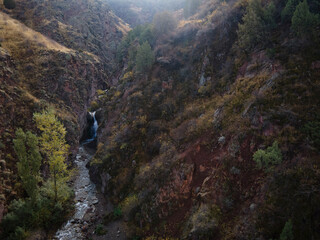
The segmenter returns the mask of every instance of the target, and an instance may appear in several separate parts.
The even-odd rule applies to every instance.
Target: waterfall
[[[94,122],[91,128],[92,135],[92,139],[93,141],[96,137],[98,127],[98,123],[95,116],[96,112],[90,112],[90,114],[92,117],[94,121]]]
[[[93,124],[90,126],[90,130],[88,136],[88,137],[83,143],[83,144],[87,144],[94,141],[96,139],[98,127],[98,123],[96,119],[96,115],[95,117],[96,112],[89,112],[89,113],[93,120]]]

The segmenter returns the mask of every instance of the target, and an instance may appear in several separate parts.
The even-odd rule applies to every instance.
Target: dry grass
[[[38,46],[36,47],[67,53],[73,52],[73,50],[68,48],[37,32],[29,28],[23,24],[16,20],[10,17],[6,14],[0,12],[0,34],[2,37],[2,45],[6,48],[11,51],[21,44],[28,42],[31,44]]]

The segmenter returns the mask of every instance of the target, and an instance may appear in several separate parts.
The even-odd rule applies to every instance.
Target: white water
[[[89,136],[90,138],[84,141],[83,144],[86,144],[91,142],[95,140],[97,134],[98,124],[98,123],[95,116],[96,112],[89,112],[89,113],[92,117],[94,122],[90,129],[90,136]]]
[[[56,232],[55,239],[64,240],[79,240],[86,239],[82,232],[82,228],[88,224],[84,221],[84,216],[88,213],[95,213],[95,206],[98,202],[96,195],[96,188],[94,184],[90,181],[89,170],[85,167],[92,157],[85,149],[82,145],[78,151],[75,162],[77,166],[78,173],[76,178],[74,184],[73,188],[75,193],[75,211],[74,215],[61,229]],[[98,128],[98,124],[95,117],[95,111],[94,113],[90,113],[94,120],[94,123],[91,129],[92,135],[90,139],[86,140],[83,144],[86,144],[93,141],[96,137],[96,132]]]

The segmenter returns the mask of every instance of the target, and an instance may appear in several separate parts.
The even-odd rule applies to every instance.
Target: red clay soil
[[[181,224],[185,223],[192,207],[198,202],[208,201],[221,206],[226,193],[222,189],[222,182],[229,181],[236,186],[237,190],[233,197],[235,204],[232,211],[225,215],[229,220],[238,215],[244,202],[240,200],[240,196],[250,191],[255,192],[259,186],[257,183],[258,176],[256,171],[253,175],[254,163],[252,160],[252,153],[255,146],[252,142],[251,136],[245,138],[240,144],[240,148],[239,152],[234,158],[233,163],[241,170],[241,174],[231,174],[229,168],[224,169],[223,162],[228,153],[228,148],[231,137],[226,138],[226,143],[222,146],[216,141],[212,144],[207,144],[214,139],[218,139],[216,136],[206,135],[190,145],[185,147],[184,151],[180,153],[180,161],[186,164],[193,165],[193,170],[191,174],[186,176],[183,185],[189,184],[183,187],[175,185],[182,183],[176,181],[174,176],[168,185],[172,186],[162,190],[163,194],[167,193],[170,203],[174,202],[177,207],[171,212],[169,216],[165,218],[168,235],[175,237],[181,236]],[[168,208],[166,203],[161,206],[165,212]],[[188,194],[178,191],[189,189]],[[178,192],[171,193],[174,189]],[[220,188],[216,186],[219,183]]]

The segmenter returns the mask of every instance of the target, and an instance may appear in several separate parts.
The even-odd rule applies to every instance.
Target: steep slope
[[[75,5],[75,1],[21,1],[17,1],[17,7],[13,10],[3,9],[2,4],[0,13],[1,59],[1,68],[0,72],[1,80],[0,92],[1,116],[0,131],[1,135],[0,144],[1,173],[0,192],[0,222],[7,209],[8,204],[24,194],[17,176],[17,159],[13,149],[13,140],[15,136],[15,131],[19,128],[36,131],[32,118],[34,113],[46,108],[53,108],[68,131],[67,142],[71,146],[70,159],[72,159],[86,124],[86,113],[97,90],[111,84],[111,72],[115,48],[126,28],[118,18],[104,8],[95,5],[94,10],[83,7],[91,4],[91,1],[82,1],[80,5]],[[62,12],[74,10],[72,18],[70,11],[68,21],[73,22],[68,25],[56,20],[62,18]],[[91,21],[88,15],[97,17],[104,23],[95,24],[96,18]],[[82,17],[89,19],[85,27],[79,29],[82,25]],[[76,6],[82,8],[85,13],[78,15]],[[43,169],[42,175],[46,178],[47,171]],[[49,4],[51,7],[44,7],[43,4]],[[113,41],[114,46],[110,47]]]
[[[273,1],[274,7],[267,2],[253,1],[256,5],[248,5],[247,1],[213,1],[204,1],[195,15],[185,21],[181,21],[177,29],[157,39],[155,43],[150,43],[157,58],[150,71],[138,73],[134,64],[127,64],[144,37],[138,29],[126,39],[127,55],[124,59],[125,73],[120,80],[118,86],[99,92],[98,110],[101,117],[98,149],[91,166],[91,175],[122,213],[129,229],[128,236],[149,239],[166,238],[193,239],[278,239],[284,227],[291,224],[295,238],[302,239],[306,236],[318,238],[319,214],[319,162],[319,134],[314,132],[319,131],[319,49],[319,24],[309,31],[314,33],[313,37],[300,38],[291,28],[291,21],[281,21],[281,13],[286,5],[281,1]],[[247,34],[239,29],[246,27],[245,16],[251,14],[260,21],[266,21],[266,26],[249,18]],[[105,224],[112,219],[113,213],[107,213]],[[310,8],[317,14],[320,9]]]
[[[107,5],[102,1],[90,1],[84,0],[78,1],[74,0],[70,1],[66,0],[62,1],[41,1],[35,0],[29,1],[19,0],[16,7],[11,13],[12,16],[24,23],[31,28],[51,38],[57,42],[77,51],[87,51],[99,57],[104,63],[104,69],[109,74],[113,73],[115,66],[113,60],[116,51],[118,40],[130,29],[121,19],[114,15]]]

